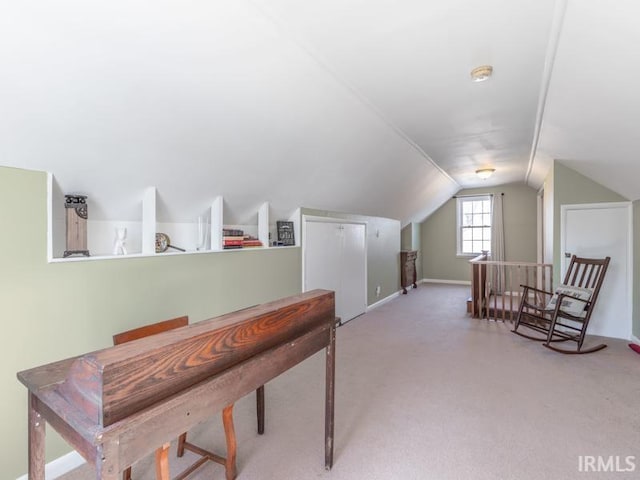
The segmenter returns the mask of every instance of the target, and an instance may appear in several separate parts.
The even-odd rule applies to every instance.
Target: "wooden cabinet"
[[[401,286],[403,290],[403,294],[407,294],[407,287],[412,286],[417,289],[417,278],[415,262],[417,257],[417,251],[400,251],[401,263]]]

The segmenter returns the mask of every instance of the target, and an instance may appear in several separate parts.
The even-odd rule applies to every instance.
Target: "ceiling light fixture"
[[[481,82],[487,80],[492,74],[494,68],[490,65],[483,65],[473,69],[471,72],[472,81],[477,82]]]
[[[478,176],[479,177],[484,180],[489,178],[495,171],[495,169],[493,168],[483,168],[475,171],[475,172]]]

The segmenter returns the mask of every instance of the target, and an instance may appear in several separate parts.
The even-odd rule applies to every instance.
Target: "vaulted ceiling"
[[[640,165],[635,156],[639,150],[640,98],[634,83],[640,76],[640,30],[633,24],[640,10],[634,1],[568,0],[327,0],[319,1],[263,0],[126,1],[36,0],[4,3],[0,12],[0,164],[53,172],[63,192],[89,194],[94,218],[138,219],[143,190],[148,186],[158,187],[161,220],[192,221],[218,195],[224,196],[226,223],[249,223],[261,202],[270,201],[273,218],[285,218],[298,206],[390,217],[406,222],[423,220],[460,188],[524,181],[537,189],[554,158],[632,199],[640,198]],[[470,81],[470,69],[485,64],[494,66],[494,77],[480,84]],[[473,172],[485,166],[497,169],[491,180],[479,180]]]

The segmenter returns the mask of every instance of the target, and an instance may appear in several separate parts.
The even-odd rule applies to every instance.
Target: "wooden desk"
[[[117,480],[122,470],[267,382],[322,349],[326,349],[325,444],[325,468],[331,469],[333,462],[335,346],[335,299],[332,291],[315,290],[117,346],[20,372],[17,377],[29,390],[28,428],[29,440],[29,480],[44,480],[45,454],[45,422],[49,424],[89,462],[96,467],[96,479]]]

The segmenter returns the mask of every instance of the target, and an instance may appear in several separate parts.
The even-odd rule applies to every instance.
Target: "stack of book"
[[[263,246],[262,242],[258,239],[254,237],[247,235],[246,234],[243,240],[242,245],[244,248],[250,248],[261,247]]]
[[[230,249],[249,248],[262,247],[263,245],[260,240],[250,235],[246,235],[243,230],[235,229],[229,229],[225,228],[223,231],[223,249]]]
[[[242,230],[234,229],[223,229],[223,249],[236,249],[243,248],[244,233]]]

